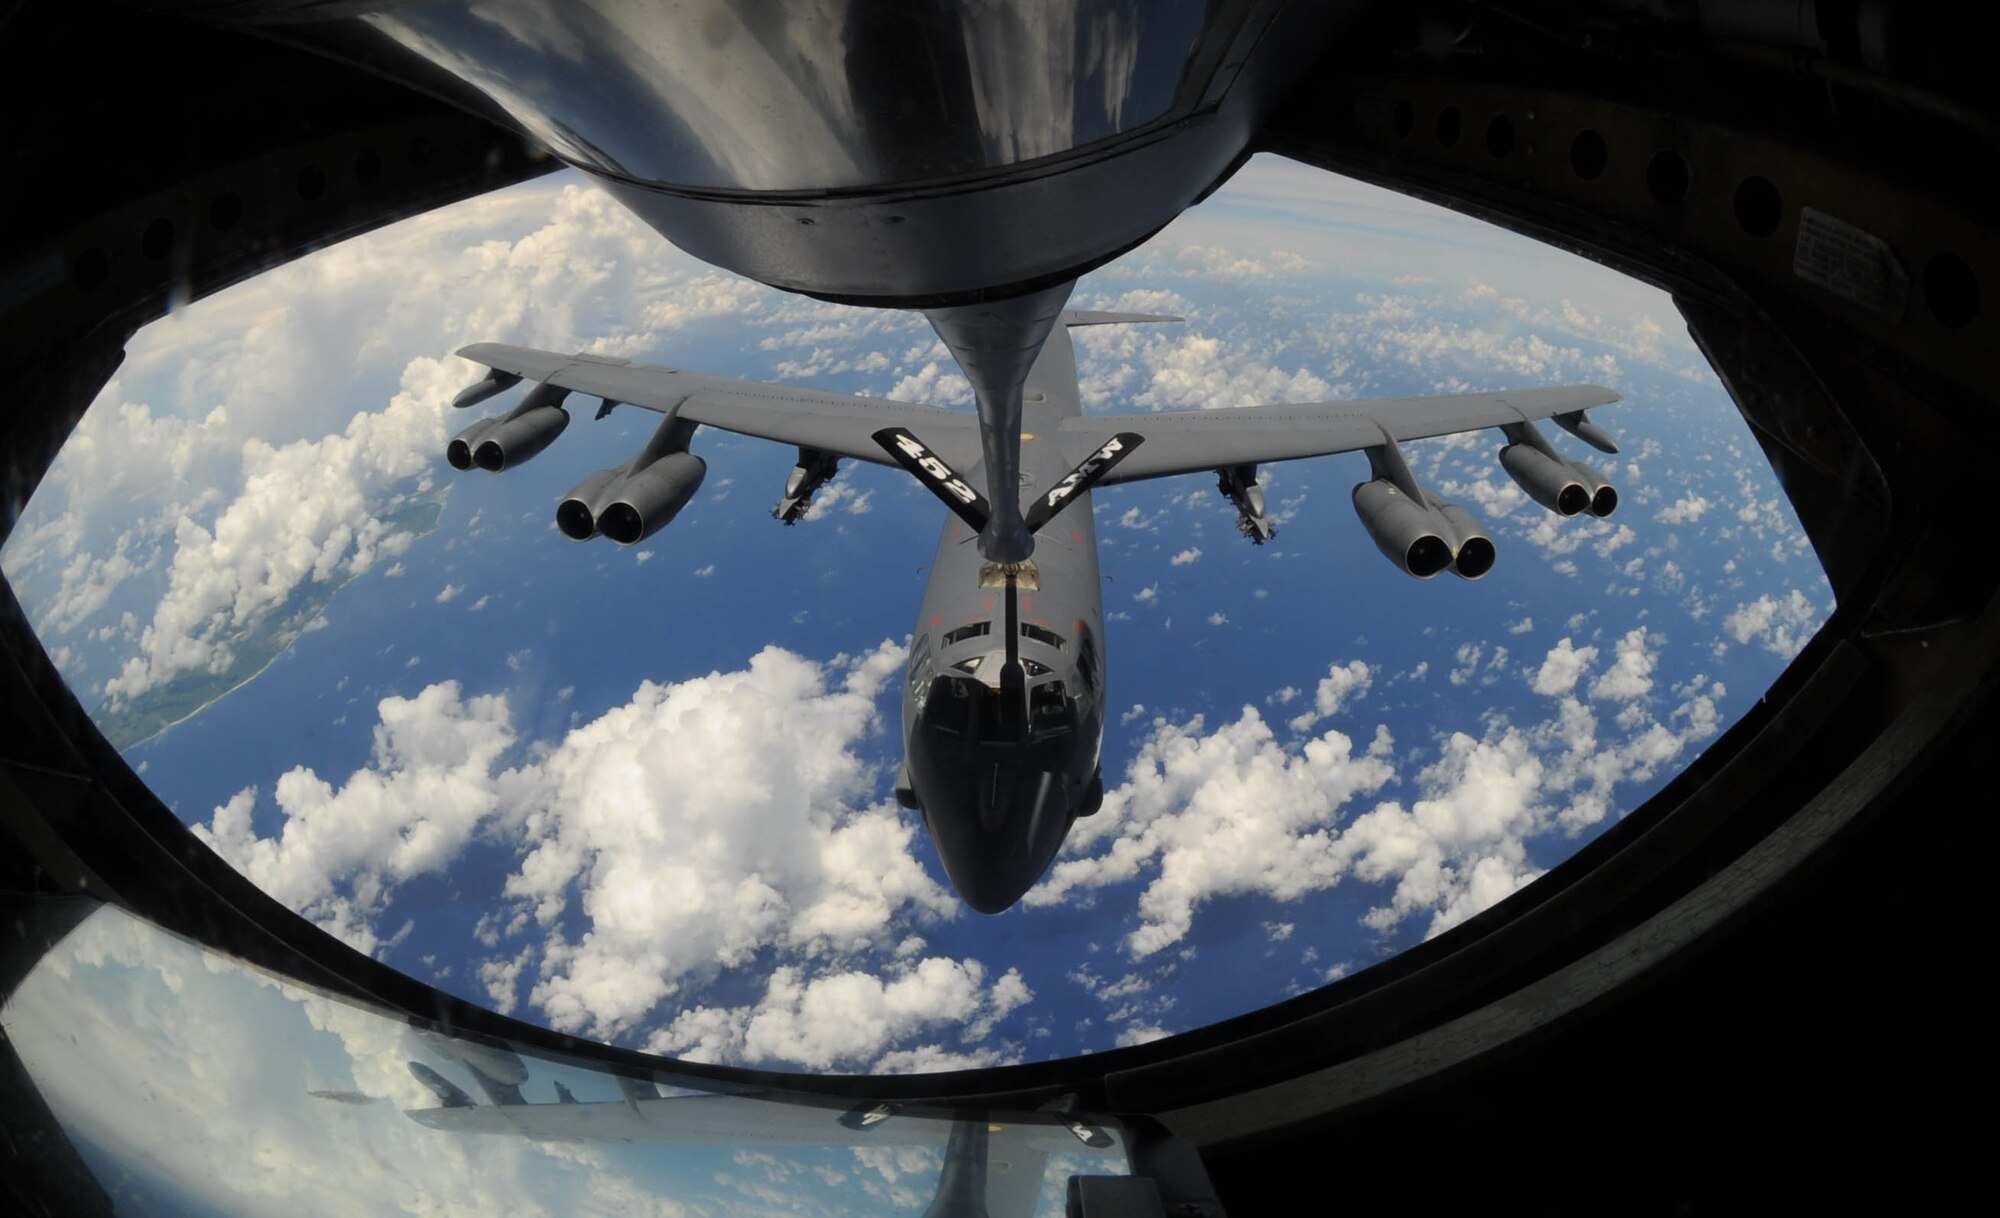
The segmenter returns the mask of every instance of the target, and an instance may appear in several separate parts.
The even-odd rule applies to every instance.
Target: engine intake
[[[601,510],[592,510],[595,529],[622,546],[642,541],[670,523],[692,498],[705,478],[706,462],[689,452],[670,453],[612,485],[603,497],[607,500]],[[562,510],[559,506],[558,520],[561,525]],[[565,500],[564,508],[576,500]],[[566,526],[564,532],[575,536]]]
[[[568,493],[558,505],[556,519],[560,531],[574,541],[586,541],[598,535],[597,517],[626,473],[629,463],[597,471],[586,478]]]
[[[467,471],[474,467],[473,455],[474,447],[501,420],[494,418],[477,420],[447,444],[446,455],[448,463],[456,470]]]
[[[1377,547],[1394,563],[1413,576],[1427,580],[1448,569],[1463,579],[1480,579],[1492,569],[1497,557],[1495,545],[1479,522],[1460,506],[1439,501],[1425,492],[1421,504],[1387,479],[1377,479],[1356,485],[1353,494],[1356,511]]]
[[[1470,513],[1456,504],[1442,503],[1436,505],[1438,513],[1449,528],[1454,542],[1453,573],[1463,579],[1474,580],[1481,578],[1491,570],[1497,558],[1496,548],[1490,536]]]
[[[542,406],[498,422],[483,434],[472,448],[471,461],[481,469],[496,472],[522,464],[546,448],[559,436],[569,423],[568,413],[556,406]]]
[[[1390,561],[1416,578],[1428,579],[1453,566],[1455,545],[1451,526],[1441,513],[1403,493],[1388,479],[1376,479],[1355,485],[1352,496],[1356,512],[1376,545]]]
[[[1601,518],[1610,516],[1616,509],[1619,501],[1618,493],[1603,475],[1593,467],[1581,462],[1571,462],[1573,467],[1591,495],[1588,511],[1594,516]]]

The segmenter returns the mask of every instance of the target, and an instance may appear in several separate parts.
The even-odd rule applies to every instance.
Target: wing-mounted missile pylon
[[[1389,560],[1410,575],[1426,580],[1448,569],[1464,579],[1478,579],[1491,570],[1496,557],[1494,544],[1483,528],[1464,508],[1438,499],[1416,482],[1398,446],[1384,434],[1384,443],[1365,449],[1371,465],[1371,480],[1356,485],[1353,491],[1354,508],[1374,543]]]
[[[446,457],[453,468],[463,471],[476,467],[495,473],[525,462],[550,445],[569,424],[569,414],[561,407],[571,390],[544,383],[537,384],[509,414],[481,420],[465,429],[447,445]],[[494,373],[469,387],[455,399],[455,405],[467,405],[490,397],[510,386],[502,383],[509,374]]]
[[[1508,442],[1498,453],[1503,469],[1534,501],[1564,517],[1585,513],[1606,518],[1617,508],[1618,492],[1601,473],[1584,463],[1562,456],[1532,422],[1507,423],[1500,427]],[[1560,426],[1602,450],[1615,453],[1618,447],[1608,434],[1577,411],[1556,418]]]
[[[1257,468],[1254,464],[1228,467],[1218,470],[1218,492],[1238,510],[1237,528],[1254,545],[1261,545],[1277,535],[1277,526],[1268,519],[1264,492],[1257,480]]]
[[[601,534],[619,545],[636,544],[668,525],[694,496],[705,478],[706,462],[687,450],[696,426],[669,409],[647,444],[628,462],[594,472],[570,491],[557,506],[558,529],[573,540],[585,541]]]
[[[774,517],[787,526],[794,525],[808,510],[817,491],[837,475],[839,459],[837,454],[817,449],[800,447],[798,461],[788,475],[783,495],[771,511]]]

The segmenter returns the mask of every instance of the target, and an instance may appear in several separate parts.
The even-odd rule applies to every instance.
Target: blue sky
[[[1250,548],[1203,477],[1136,485],[1100,495],[1111,703],[1105,812],[1080,824],[1049,878],[1014,912],[984,919],[953,900],[919,827],[888,799],[900,742],[894,686],[941,512],[899,472],[849,468],[796,529],[768,519],[793,452],[711,432],[697,439],[708,482],[671,528],[630,550],[560,538],[552,504],[589,471],[625,459],[651,428],[645,411],[577,419],[555,448],[517,472],[455,476],[441,462],[451,395],[477,373],[446,352],[473,340],[598,350],[703,371],[962,406],[966,387],[920,317],[793,299],[692,262],[590,188],[560,174],[324,250],[144,330],[15,531],[4,561],[46,644],[86,705],[199,674],[300,588],[349,578],[312,629],[261,677],[128,755],[164,799],[255,882],[347,940],[426,980],[552,1026],[674,1054],[815,1070],[945,1068],[1088,1052],[1199,1026],[1349,974],[1505,898],[1641,801],[1754,702],[1832,607],[1822,575],[1754,443],[1661,293],[1597,266],[1437,209],[1268,157],[1151,242],[1079,284],[1078,305],[1176,311],[1186,325],[1106,328],[1078,335],[1087,409],[1179,409],[1601,381],[1627,398],[1597,415],[1626,445],[1601,464],[1625,497],[1614,519],[1555,521],[1499,473],[1491,434],[1408,446],[1418,478],[1484,518],[1501,548],[1488,579],[1411,581],[1380,559],[1347,502],[1366,465],[1355,455],[1266,469],[1279,538]],[[382,524],[402,498],[450,485],[440,528],[412,538]]]

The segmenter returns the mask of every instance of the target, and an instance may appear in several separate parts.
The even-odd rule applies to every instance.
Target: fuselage
[[[1104,728],[1105,640],[1092,498],[1086,491],[1036,534],[1032,579],[1018,581],[1011,610],[1005,580],[984,579],[976,532],[949,515],[938,545],[915,631],[904,691],[903,726],[908,786],[954,887],[974,909],[993,914],[1012,906],[1046,871],[1076,817],[1094,811],[1103,791],[1098,768]],[[1024,502],[1055,487],[1083,456],[1062,451],[1057,423],[1080,412],[1073,348],[1065,328],[1054,328],[1025,382],[1020,467]],[[1010,658],[1018,664],[1019,688],[1006,676]]]

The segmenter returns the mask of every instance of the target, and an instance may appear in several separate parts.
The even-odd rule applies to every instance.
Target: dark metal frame
[[[1485,1148],[1526,1147],[1539,1120],[1600,1151],[1620,1144],[1584,1111],[1590,1104],[1657,1141],[1637,1209],[1718,1188],[1708,1166],[1672,1162],[1682,1104],[1749,1140],[1772,1115],[1823,1135],[1860,1124],[1880,1146],[1948,1136],[1938,1120],[1887,1117],[1877,1106],[1911,1101],[1920,1080],[1879,1064],[1884,1035],[1924,1073],[1947,1065],[1949,1048],[1917,1039],[1950,1022],[1930,973],[1962,960],[1957,940],[1934,938],[1870,966],[1905,977],[1899,984],[1841,974],[1843,952],[1890,951],[1895,934],[1852,913],[1866,899],[1921,901],[1942,922],[1959,911],[1930,885],[1970,882],[1970,853],[1925,848],[1957,831],[1940,792],[1961,777],[1982,780],[2000,655],[1985,469],[1994,459],[1999,248],[1990,204],[1964,192],[1995,177],[1991,95],[1948,54],[1859,67],[1843,48],[1782,54],[1647,17],[1633,4],[1436,4],[1413,11],[1394,4],[1344,38],[1261,140],[1265,149],[1415,194],[1567,247],[1668,288],[1775,467],[1839,595],[1839,610],[1767,697],[1665,790],[1535,885],[1444,936],[1355,976],[1250,1015],[1150,1045],[1078,1059],[915,1078],[839,1078],[675,1065],[679,1072],[821,1096],[1031,1107],[1072,1094],[1083,1109],[1153,1114],[1201,1146],[1228,1204],[1252,1207],[1324,1169],[1322,1147],[1414,1167],[1397,1134],[1479,1127]],[[321,244],[555,167],[516,136],[346,67],[139,10],[29,1],[0,19],[8,46],[91,56],[105,85],[98,103],[54,111],[13,151],[0,230],[0,446],[11,522],[140,323]],[[580,1054],[640,1076],[661,1063],[494,1015],[359,955],[270,900],[199,844],[104,742],[48,661],[9,590],[0,599],[0,883],[19,926],[31,928],[96,897],[276,971],[442,1024]],[[1799,268],[1804,208],[1831,216],[1890,250],[1908,277],[1907,294],[1831,291]],[[1769,1100],[1741,1074],[1759,1065],[1791,1095]],[[0,83],[17,114],[36,101],[19,75]],[[1800,1033],[1746,1043],[1774,1012]],[[11,965],[39,956],[48,938],[12,939]],[[9,1110],[18,1145],[37,1118]],[[1453,52],[1430,31],[1463,26]]]

